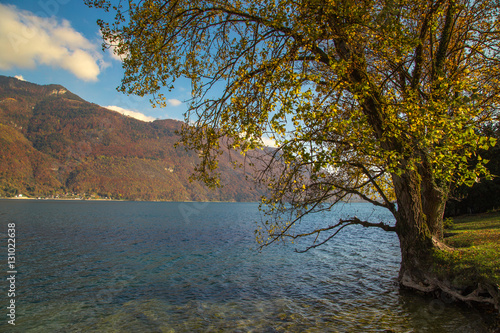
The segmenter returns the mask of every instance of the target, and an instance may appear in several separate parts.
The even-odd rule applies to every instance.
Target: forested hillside
[[[33,197],[106,197],[116,199],[143,200],[168,200],[253,201],[258,200],[262,192],[256,190],[254,184],[246,179],[248,169],[233,169],[233,162],[244,163],[243,157],[237,154],[224,157],[220,164],[221,168],[223,189],[210,190],[197,182],[189,182],[189,178],[198,159],[196,152],[174,147],[178,139],[176,133],[183,123],[173,120],[157,120],[153,122],[143,122],[87,102],[59,85],[42,86],[0,75],[0,196],[9,197],[21,194]]]

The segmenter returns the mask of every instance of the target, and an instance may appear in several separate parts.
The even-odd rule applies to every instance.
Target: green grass
[[[437,272],[441,277],[449,279],[455,286],[467,286],[479,282],[497,285],[500,285],[500,212],[490,213],[459,217],[453,219],[453,227],[444,231],[449,235],[445,239],[445,243],[455,249],[451,252],[441,251],[435,251],[435,257],[436,261],[435,268]]]

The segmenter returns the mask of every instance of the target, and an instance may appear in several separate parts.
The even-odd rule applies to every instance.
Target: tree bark
[[[439,188],[432,182],[428,182],[424,181],[422,184],[422,199],[423,211],[425,215],[427,225],[431,234],[436,240],[441,241],[443,237],[443,218],[446,202],[447,195],[444,190]]]
[[[400,175],[393,175],[393,181],[395,188],[398,206],[396,218],[396,231],[400,240],[401,256],[401,264],[399,276],[399,280],[401,284],[415,283],[423,286],[427,284],[427,278],[431,269],[432,263],[432,251],[433,247],[432,234],[426,222],[426,217],[423,210],[422,199],[422,192],[420,176],[414,171],[407,171]]]

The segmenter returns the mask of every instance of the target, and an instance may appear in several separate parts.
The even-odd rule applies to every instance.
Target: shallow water
[[[492,316],[452,304],[447,299],[435,300],[400,291],[396,282],[400,259],[398,240],[394,234],[360,227],[345,229],[331,243],[302,254],[293,251],[306,244],[275,245],[258,252],[254,236],[255,222],[261,219],[256,203],[176,203],[0,200],[1,233],[5,236],[7,222],[16,222],[16,262],[18,271],[16,285],[16,326],[8,325],[6,318],[0,322],[0,331],[39,332],[388,332],[490,332],[492,325]],[[304,225],[325,225],[342,215],[354,213],[359,217],[371,215],[388,221],[391,217],[367,204],[345,204],[340,211],[308,217]],[[8,297],[0,297],[2,309],[6,309]],[[2,237],[1,253],[6,253],[6,238]]]

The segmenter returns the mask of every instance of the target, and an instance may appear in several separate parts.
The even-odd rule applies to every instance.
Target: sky
[[[176,81],[175,89],[162,91],[168,100],[168,106],[164,108],[152,108],[148,97],[129,96],[116,91],[124,74],[120,59],[109,50],[103,51],[101,46],[102,41],[96,19],[113,19],[101,9],[89,8],[84,4],[84,0],[0,0],[0,75],[10,76],[37,84],[59,84],[88,101],[145,121],[151,121],[155,119],[184,119],[183,114],[187,108],[186,101],[191,95],[189,82],[184,80]]]

